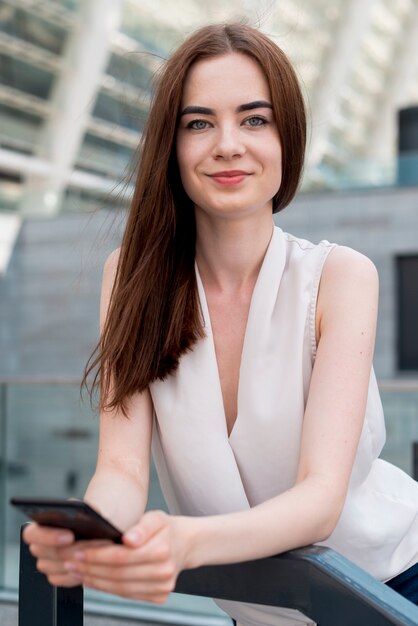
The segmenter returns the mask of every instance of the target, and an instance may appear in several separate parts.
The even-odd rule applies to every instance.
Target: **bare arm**
[[[152,404],[149,392],[136,395],[130,399],[128,409],[129,419],[117,412],[110,413],[103,412],[100,419],[100,434],[98,458],[96,470],[85,495],[85,500],[96,508],[117,527],[124,531],[138,521],[145,509],[148,491],[151,434],[152,430]],[[43,527],[33,523],[24,530],[24,539],[30,546],[31,553],[37,557],[37,566],[40,571],[46,574],[51,584],[61,586],[73,586],[81,583],[81,578],[76,572],[68,570],[65,561],[70,559],[86,542],[74,541],[73,533],[59,529]],[[100,311],[101,329],[105,321],[117,265],[118,251],[114,251],[106,262],[104,270]]]
[[[133,395],[128,404],[128,419],[120,411],[102,412],[100,418],[100,431],[98,457],[96,469],[85,494],[85,500],[99,511],[119,528],[125,530],[137,522],[145,510],[148,494],[153,407],[149,391]],[[118,256],[118,249],[109,256],[104,268],[100,312],[100,324],[102,330],[105,322],[116,271]]]
[[[150,454],[150,444],[152,428],[152,404],[148,393],[144,393],[133,399],[129,413],[129,420],[121,415],[107,414],[101,415],[101,421],[98,460],[95,472],[88,486],[84,499],[122,530],[125,530],[137,522],[145,510],[148,494]]]

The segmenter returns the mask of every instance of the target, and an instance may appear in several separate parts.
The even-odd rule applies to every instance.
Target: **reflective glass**
[[[48,98],[53,81],[54,76],[49,72],[16,58],[12,58],[8,55],[0,54],[0,69],[1,83],[6,86],[12,87],[18,90],[45,100]]]
[[[80,1],[81,0],[56,0],[58,5],[59,4],[66,9],[70,11],[74,11],[78,8]]]
[[[77,161],[80,168],[86,171],[109,174],[117,178],[119,178],[132,161],[133,155],[133,150],[127,147],[118,145],[108,140],[99,138],[86,133]]]
[[[10,106],[0,104],[0,123],[1,145],[4,147],[9,147],[19,152],[24,152],[31,153],[36,145],[39,134],[40,128],[43,122],[42,118],[19,110]]]
[[[0,535],[0,588],[18,589],[18,556],[20,527],[27,519],[17,510],[8,504],[10,498],[22,496],[61,498],[82,497],[95,468],[97,452],[98,418],[91,410],[89,403],[80,401],[79,387],[75,382],[51,384],[0,384],[0,510],[0,528],[5,529]],[[88,590],[86,594],[86,601],[105,602],[116,607],[120,606],[129,607],[140,617],[142,607],[148,613],[195,614],[205,617],[224,615],[211,600],[174,594],[164,606],[128,601],[121,598]],[[153,465],[152,464],[148,504],[148,508],[167,510]],[[230,624],[229,620],[215,622],[220,626]]]
[[[28,12],[13,7],[0,1],[0,32],[3,32],[13,37],[27,42],[52,53],[59,55],[62,53],[67,34],[64,29],[42,19],[32,11]]]
[[[118,55],[111,53],[106,70],[107,74],[114,77],[120,81],[147,91],[151,90],[151,84],[153,76],[147,64],[153,59],[152,55],[147,51],[141,52],[134,51],[125,55]]]
[[[168,49],[173,45],[176,40],[176,29],[169,23],[164,20],[155,19],[155,15],[145,9],[142,12],[139,7],[129,2],[125,2],[123,8],[120,27],[120,31],[138,43],[147,51],[164,57]]]
[[[145,119],[144,113],[139,109],[134,107],[125,101],[123,90],[119,100],[102,93],[97,96],[96,103],[93,112],[93,116],[116,124],[135,131],[142,130]]]
[[[13,496],[21,496],[80,497],[87,484],[89,476],[94,469],[96,441],[97,422],[86,406],[82,406],[79,401],[77,385],[12,385],[4,387],[7,435],[5,454],[6,480],[5,492],[6,502]],[[5,578],[5,587],[14,588],[17,584],[17,576],[19,528],[25,520],[24,516],[8,505],[6,511],[6,538],[7,552]]]
[[[396,384],[392,386],[388,385],[383,385],[381,389],[382,402],[385,410],[387,438],[382,457],[412,475],[414,466],[413,449],[414,443],[418,443],[418,385],[415,385],[416,389],[402,389],[401,383],[396,390]]]

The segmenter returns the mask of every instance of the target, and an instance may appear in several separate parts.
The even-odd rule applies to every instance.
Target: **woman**
[[[124,531],[124,546],[74,543],[72,533],[30,526],[24,536],[52,585],[78,584],[156,603],[165,602],[181,569],[260,558],[313,543],[331,546],[383,581],[400,576],[415,582],[415,595],[407,588],[404,594],[417,603],[418,521],[418,484],[398,469],[377,459],[384,442],[383,415],[372,365],[378,298],[378,277],[371,260],[350,249],[323,241],[316,245],[275,228],[271,216],[285,207],[294,196],[300,176],[305,145],[305,113],[296,75],[282,51],[263,34],[245,25],[216,25],[203,28],[185,41],[167,63],[159,79],[144,138],[140,169],[121,250],[113,253],[105,264],[101,304],[101,343],[89,371],[98,365],[102,392],[101,428],[97,468],[84,498]],[[239,624],[312,624],[298,611],[230,602],[218,602]],[[147,499],[151,447],[171,516],[159,511],[144,512]]]

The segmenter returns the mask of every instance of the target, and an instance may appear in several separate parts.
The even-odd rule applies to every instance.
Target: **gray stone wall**
[[[0,377],[33,378],[52,378],[73,377],[80,380],[86,360],[98,339],[99,302],[103,264],[109,252],[119,245],[121,236],[121,219],[110,212],[102,211],[90,215],[80,214],[67,214],[47,219],[28,219],[24,221],[6,274],[0,280]]]

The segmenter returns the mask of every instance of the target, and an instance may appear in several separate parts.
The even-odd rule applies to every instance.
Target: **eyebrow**
[[[235,109],[237,113],[256,109],[261,108],[265,108],[274,109],[271,103],[267,101],[261,100],[251,102],[240,105]],[[191,105],[186,107],[181,111],[180,116],[191,114],[215,115],[214,109],[209,108],[205,107]]]

